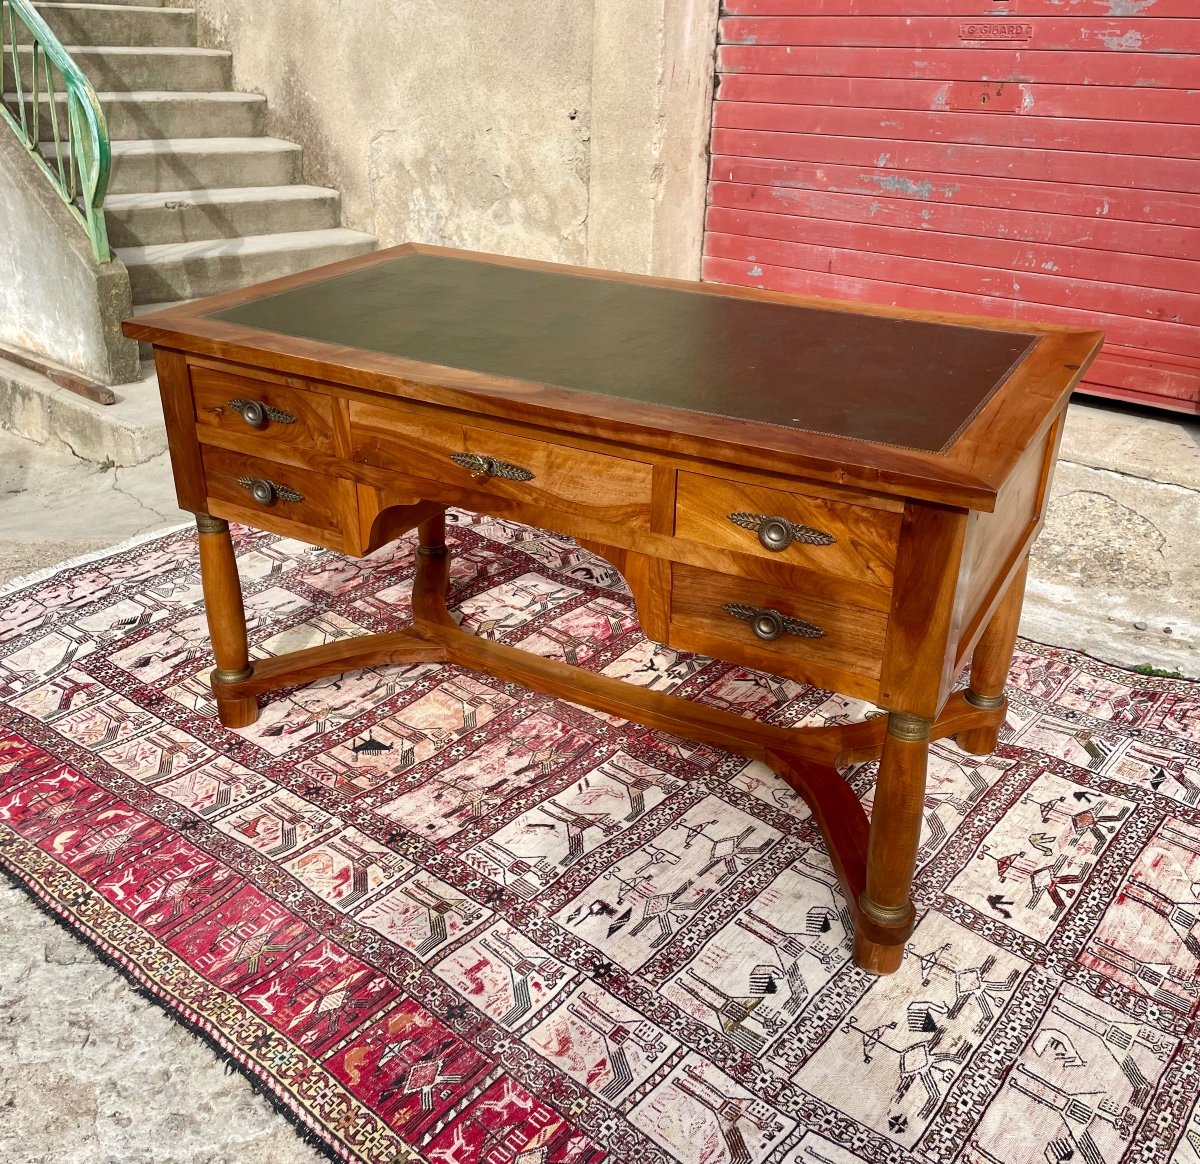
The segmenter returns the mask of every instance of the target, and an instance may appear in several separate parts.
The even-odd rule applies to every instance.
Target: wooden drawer
[[[883,611],[865,609],[810,596],[793,590],[677,564],[673,564],[668,645],[870,699],[877,693],[888,614]],[[784,619],[785,627],[774,639],[756,636],[749,610],[773,611]],[[806,637],[804,624],[822,633]],[[737,606],[737,612],[726,611],[726,606]],[[763,628],[773,633],[778,627]]]
[[[384,406],[355,401],[350,406],[352,458],[365,465],[389,469],[508,503],[492,510],[520,517],[522,506],[563,511],[634,528],[649,529],[652,470],[648,464],[465,424],[435,409],[397,403]],[[430,500],[441,496],[432,490]]]
[[[326,453],[334,452],[332,410],[334,402],[328,397],[288,385],[241,375],[204,366],[192,365],[189,370],[200,440],[205,441],[206,432],[220,431],[260,439],[264,455],[269,456],[271,447],[294,446]],[[261,415],[254,416],[256,404]]]
[[[205,446],[202,454],[209,513],[336,549],[349,546],[357,532],[356,488],[353,482],[216,447]],[[251,490],[257,481],[271,485],[269,499],[259,500]]]
[[[675,531],[677,537],[879,586],[892,587],[901,519],[900,513],[681,471],[678,475]]]

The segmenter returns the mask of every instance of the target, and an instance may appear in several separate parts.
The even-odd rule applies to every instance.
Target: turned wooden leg
[[[417,566],[412,598],[414,622],[458,626],[446,608],[449,578],[449,554],[445,539],[445,517],[444,511],[418,525]]]
[[[1003,719],[1003,710],[1007,702],[1004,693],[1008,672],[1011,665],[1022,607],[1028,567],[1027,558],[1015,574],[1004,597],[986,627],[973,653],[969,687],[965,695],[967,702],[980,709],[997,711],[997,722],[992,726],[967,730],[956,735],[957,745],[970,754],[987,755],[995,749]]]
[[[855,936],[854,960],[862,969],[879,974],[889,974],[898,969],[903,957],[904,942],[911,932],[915,913],[910,893],[922,823],[931,719],[892,711],[889,716],[871,816],[867,856],[866,888],[859,900],[860,917]]]
[[[445,538],[445,512],[443,511],[418,525],[418,556],[440,556],[448,553]]]
[[[219,720],[225,726],[237,728],[251,725],[259,715],[255,697],[222,694],[222,685],[250,677],[253,670],[249,662],[244,606],[236,562],[227,522],[202,513],[196,515],[204,603],[216,664],[211,676],[211,686],[216,699]]]

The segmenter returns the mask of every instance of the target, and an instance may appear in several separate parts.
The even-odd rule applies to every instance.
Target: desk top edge
[[[536,408],[568,423],[572,412],[611,424],[616,441],[624,435],[637,444],[639,432],[674,433],[717,445],[734,443],[783,458],[782,466],[803,473],[827,462],[830,479],[894,495],[918,497],[990,511],[1000,486],[1023,448],[1048,426],[1099,349],[1104,333],[1062,325],[1029,323],[851,302],[653,276],[634,275],[415,244],[406,244],[126,320],[123,333],[168,349],[291,373],[389,396],[424,399],[484,415],[508,416],[533,389],[539,393]],[[896,319],[908,319],[1029,335],[1037,340],[949,449],[933,453],[821,433],[783,431],[752,420],[733,421],[727,440],[716,439],[699,418],[662,406],[633,407],[626,401],[571,389],[470,371],[270,332],[209,318],[213,313],[408,255],[425,254],[710,295]],[[414,395],[413,386],[429,389]]]

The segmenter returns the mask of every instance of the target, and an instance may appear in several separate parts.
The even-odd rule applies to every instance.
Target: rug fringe
[[[170,1001],[137,980],[133,971],[86,934],[74,926],[53,902],[43,897],[19,871],[0,861],[0,874],[7,883],[22,891],[25,897],[74,941],[83,946],[103,965],[115,971],[137,995],[162,1011],[189,1035],[209,1048],[216,1056],[226,1075],[240,1074],[255,1095],[265,1100],[291,1127],[299,1139],[329,1160],[342,1164],[362,1158],[341,1151],[304,1122],[282,1097],[274,1093],[250,1065],[241,1063],[220,1043],[174,1006]]]
[[[0,586],[0,598],[6,598],[20,590],[47,580],[64,570],[88,564],[133,548],[150,541],[189,528],[192,523],[182,522],[135,535],[123,541],[59,562],[22,576],[12,579]]]

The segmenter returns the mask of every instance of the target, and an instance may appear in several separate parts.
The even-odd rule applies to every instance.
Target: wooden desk
[[[1102,342],[1101,333],[950,317],[405,246],[127,321],[125,335],[154,343],[179,502],[197,515],[204,592],[217,667],[211,677],[221,723],[237,728],[255,721],[257,696],[343,670],[389,663],[448,661],[768,763],[812,806],[855,919],[855,961],[878,974],[896,970],[915,919],[910,897],[930,740],[952,735],[970,753],[990,752],[1005,714],[1004,684],[1018,626],[1028,550],[1041,525],[1067,398]],[[889,714],[854,725],[795,730],[761,724],[477,638],[461,630],[446,609],[448,565],[443,511],[453,504],[569,533],[617,566],[628,581],[645,634],[657,641],[874,701]],[[251,662],[238,577],[227,522],[231,520],[360,556],[417,526],[420,546],[410,628]],[[877,755],[881,760],[871,823],[837,769]],[[970,688],[950,694],[969,660]]]

